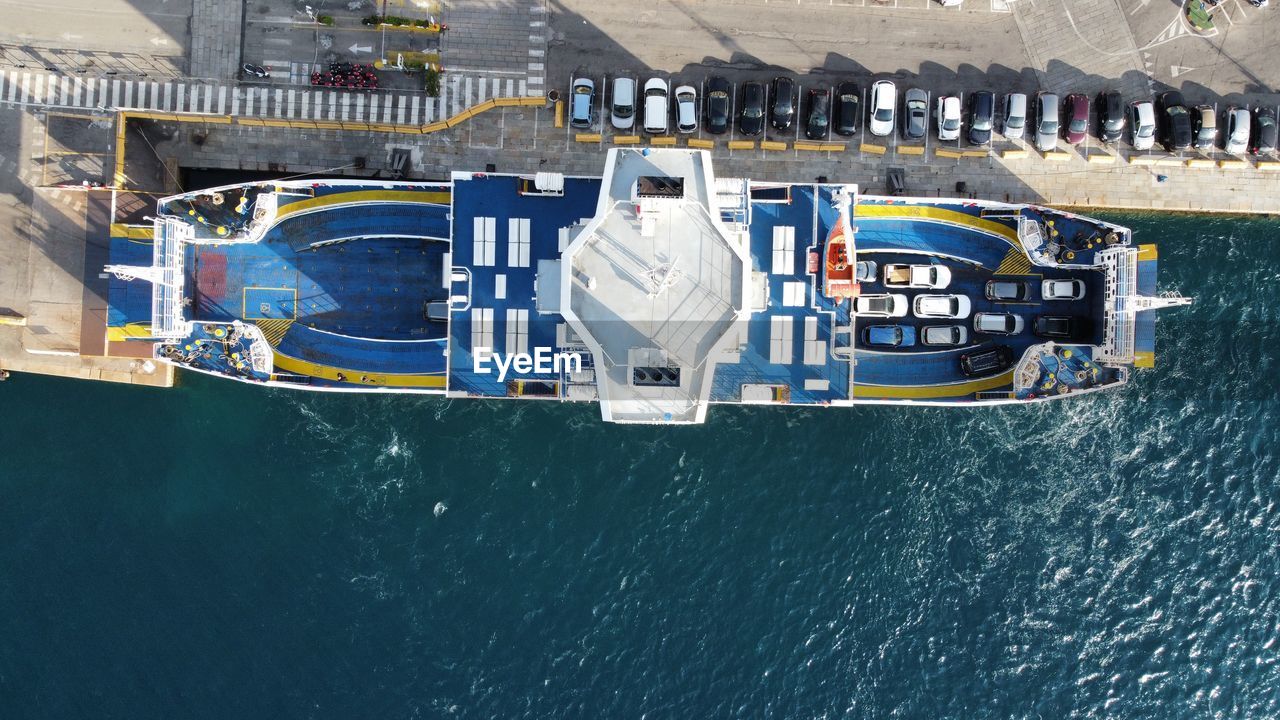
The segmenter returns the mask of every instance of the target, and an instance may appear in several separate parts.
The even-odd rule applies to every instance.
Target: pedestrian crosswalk
[[[530,91],[525,78],[446,74],[441,83],[438,99],[419,93],[391,90],[353,91],[305,86],[274,86],[219,84],[194,81],[152,81],[135,79],[70,77],[62,74],[0,70],[0,104],[112,110],[125,109],[289,119],[340,121],[419,125],[444,119],[494,97],[523,97]]]

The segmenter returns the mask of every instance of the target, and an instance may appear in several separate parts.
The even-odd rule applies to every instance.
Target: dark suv
[[[960,370],[967,376],[979,376],[995,374],[1004,370],[1011,366],[1013,361],[1013,352],[1009,346],[1001,345],[996,346],[964,354],[959,357]]]
[[[770,123],[776,130],[786,130],[792,125],[796,112],[795,89],[794,81],[787,77],[778,77],[773,80],[772,89],[772,100],[770,108]]]
[[[722,134],[727,131],[730,121],[730,112],[732,87],[726,78],[718,76],[714,76],[708,79],[705,101],[705,125],[708,132],[715,134]]]
[[[1180,93],[1176,91],[1167,91],[1157,96],[1158,104],[1157,113],[1159,121],[1160,139],[1166,150],[1170,152],[1189,149],[1192,142],[1192,130],[1190,113]]]
[[[765,100],[765,89],[762,83],[753,81],[742,84],[742,98],[738,118],[739,131],[746,136],[753,136],[758,135],[764,130]]]
[[[970,95],[969,102],[969,120],[968,141],[971,145],[984,146],[990,143],[994,124],[995,102],[995,95],[989,91],[977,91]]]
[[[1098,109],[1098,136],[1104,143],[1113,143],[1118,141],[1122,138],[1125,125],[1125,118],[1126,110],[1122,95],[1117,90],[1109,90],[1100,94],[1097,99]]]
[[[1275,111],[1268,107],[1258,107],[1253,114],[1253,127],[1250,139],[1250,152],[1255,155],[1274,152],[1277,145],[1277,119]]]

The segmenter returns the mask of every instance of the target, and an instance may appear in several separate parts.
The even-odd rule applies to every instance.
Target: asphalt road
[[[54,68],[69,73],[82,71],[89,74],[147,75],[155,76],[180,74],[184,67],[190,39],[189,27],[192,11],[192,0],[45,0],[35,3],[13,0],[0,0],[0,68]]]

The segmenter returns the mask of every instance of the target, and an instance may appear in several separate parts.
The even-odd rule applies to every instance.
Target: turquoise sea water
[[[188,375],[170,392],[17,375],[0,388],[0,718],[719,718],[1270,718],[1280,715],[1280,402],[1277,361],[1280,223],[1259,220],[1105,215],[1133,227],[1139,241],[1160,243],[1161,285],[1198,297],[1194,307],[1164,312],[1158,325],[1158,365],[1121,389],[1034,407],[975,410],[884,407],[820,411],[715,407],[704,427],[674,429],[604,425],[595,406],[386,397],[333,397],[263,389]]]

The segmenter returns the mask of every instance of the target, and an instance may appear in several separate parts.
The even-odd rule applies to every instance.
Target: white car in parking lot
[[[657,135],[667,134],[669,127],[669,96],[670,92],[668,82],[660,78],[653,78],[645,82],[644,91],[644,129],[647,133]]]
[[[946,295],[936,295],[922,294],[915,297],[913,309],[915,316],[921,318],[937,318],[960,319],[966,318],[970,315],[971,305],[969,298],[965,296],[952,294]]]
[[[902,294],[871,294],[857,296],[854,301],[854,309],[855,315],[865,317],[906,317],[908,305],[906,296]]]
[[[962,121],[961,114],[961,106],[959,98],[955,96],[944,96],[938,98],[936,109],[936,116],[938,139],[942,141],[953,141],[959,139]]]
[[[895,85],[889,81],[882,80],[874,83],[871,90],[870,117],[868,127],[872,135],[883,137],[892,134],[894,127],[894,121],[897,98]]]
[[[687,85],[677,87],[674,94],[676,113],[676,130],[681,133],[691,133],[697,130],[697,96],[695,88]]]

